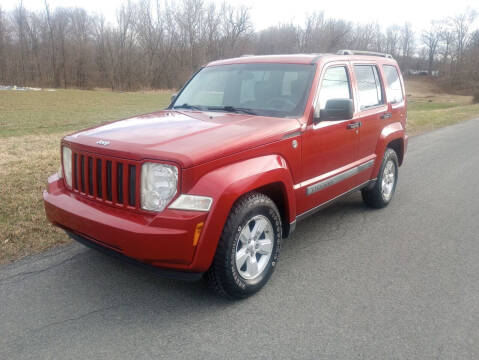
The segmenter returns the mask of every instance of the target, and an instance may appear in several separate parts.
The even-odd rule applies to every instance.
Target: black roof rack
[[[391,54],[377,52],[365,51],[354,50],[342,49],[344,50],[340,50],[336,53],[339,55],[360,55],[377,56],[387,58],[393,58]]]

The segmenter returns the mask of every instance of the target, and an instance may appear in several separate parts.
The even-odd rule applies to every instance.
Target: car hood
[[[65,137],[64,141],[70,143],[72,147],[80,146],[83,150],[95,153],[106,153],[110,155],[134,160],[153,159],[172,161],[185,168],[272,142],[280,140],[284,135],[299,129],[299,123],[297,119],[267,117],[228,113],[210,112],[165,110],[118,121],[76,133]]]

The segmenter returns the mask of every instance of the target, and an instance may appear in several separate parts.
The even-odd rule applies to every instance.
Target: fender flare
[[[191,268],[196,271],[207,271],[214,257],[219,239],[223,230],[224,225],[233,205],[242,195],[259,188],[275,183],[280,183],[285,196],[285,204],[290,223],[292,222],[296,213],[296,200],[293,188],[293,180],[289,168],[285,159],[279,155],[268,155],[242,161],[216,169],[206,174],[192,187],[188,193],[213,197],[213,204],[207,217],[203,232],[199,240]]]
[[[404,142],[405,134],[405,129],[401,122],[394,122],[384,127],[380,135],[378,143],[376,148],[376,152],[378,161],[376,161],[372,172],[372,177],[377,177],[382,162],[382,158],[388,144],[392,141],[399,139],[403,142],[403,151],[405,151],[405,146]]]

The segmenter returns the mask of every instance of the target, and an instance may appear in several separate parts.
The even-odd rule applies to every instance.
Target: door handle
[[[392,117],[392,113],[388,112],[383,113],[380,117],[380,118],[385,120],[386,119],[390,119]]]
[[[355,129],[360,127],[361,126],[361,122],[360,121],[358,122],[349,123],[347,126],[347,129]]]

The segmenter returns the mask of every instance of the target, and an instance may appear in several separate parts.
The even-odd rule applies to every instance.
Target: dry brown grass
[[[61,137],[73,131],[97,124],[163,108],[168,104],[171,93],[164,91],[141,93],[117,93],[105,91],[60,90],[53,92],[34,92],[0,91],[0,264],[32,254],[69,241],[64,232],[50,225],[46,220],[43,206],[42,195],[48,176],[58,171],[60,162],[59,146]]]
[[[32,254],[69,241],[65,234],[48,223],[44,213],[42,195],[48,176],[57,171],[60,163],[59,144],[61,137],[70,132],[100,123],[162,108],[168,104],[171,92],[167,91],[146,91],[135,93],[116,93],[109,91],[96,91],[63,90],[54,92],[24,92],[0,91],[0,264]],[[409,103],[408,118],[408,132],[413,135],[474,117],[479,116],[479,104],[471,105],[472,97],[447,94],[439,91],[437,87],[427,79],[420,78],[406,83]]]
[[[59,159],[58,134],[38,136],[32,135],[4,138],[0,138],[0,202],[2,210],[0,214],[0,263],[19,258],[29,254],[44,250],[55,244],[64,243],[67,239],[63,232],[49,225],[45,218],[41,194],[45,186],[47,177],[58,169]]]
[[[473,96],[466,96],[446,93],[438,86],[434,80],[427,77],[417,77],[406,82],[406,91],[408,98],[408,135],[415,135],[466,120],[479,116],[479,104],[473,105]]]

